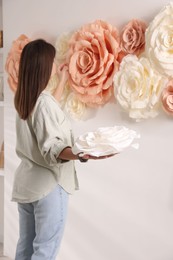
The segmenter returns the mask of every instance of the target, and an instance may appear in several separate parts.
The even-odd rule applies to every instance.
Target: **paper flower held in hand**
[[[121,152],[130,146],[137,149],[139,147],[139,143],[137,142],[133,143],[141,136],[138,133],[133,130],[126,128],[128,127],[120,126],[115,126],[113,127],[101,127],[96,130],[97,131],[89,132],[85,133],[77,138],[73,147],[72,148],[73,154],[77,154],[81,152],[87,154],[89,154],[95,156],[103,156]]]
[[[162,104],[165,111],[169,114],[173,116],[173,80],[172,80],[170,81],[169,81],[165,89],[163,90],[161,100],[162,98]]]
[[[172,76],[173,74],[173,25],[173,3],[171,3],[163,9],[154,19],[151,23],[146,31],[146,54],[152,65],[157,71],[167,76]]]
[[[145,43],[145,37],[146,23],[143,22],[143,21],[132,19],[123,29],[120,36],[120,44],[121,52],[120,54],[121,58],[119,59],[122,59],[122,57],[128,54],[134,54],[138,56],[140,54],[144,51]]]
[[[154,117],[157,115],[157,111],[161,93],[162,90],[165,85],[165,79],[161,76],[153,71],[148,60],[144,57],[139,59],[134,55],[127,55],[123,60],[121,64],[119,72],[115,76],[114,83],[115,91],[115,95],[120,105],[128,112],[130,117],[136,119],[136,121],[150,117]]]
[[[15,92],[17,88],[18,80],[19,63],[20,59],[21,53],[25,45],[30,41],[28,37],[24,35],[20,35],[13,43],[10,51],[7,57],[5,68],[8,74],[8,82],[11,89]]]
[[[89,106],[94,106],[101,105],[107,102],[110,98],[112,94],[112,89],[113,77],[119,66],[117,60],[119,49],[119,38],[117,29],[111,25],[101,20],[98,20],[94,22],[84,26],[78,31],[73,34],[70,40],[69,46],[69,50],[67,58],[67,62],[69,65],[69,82],[71,87],[76,94],[79,100],[85,103]]]

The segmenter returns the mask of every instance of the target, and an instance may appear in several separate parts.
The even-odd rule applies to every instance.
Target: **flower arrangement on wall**
[[[148,26],[146,22],[136,19],[132,19],[119,31],[114,25],[102,20],[97,20],[83,26],[76,31],[62,34],[57,39],[55,44],[56,52],[56,61],[57,65],[67,64],[68,68],[69,76],[68,82],[64,88],[64,92],[60,104],[74,119],[82,119],[87,108],[97,108],[107,103],[113,97],[118,104],[133,120],[137,121],[158,116],[161,107],[168,115],[173,116],[173,33],[172,25],[173,21],[173,3],[170,3],[161,10],[154,18]],[[14,92],[17,87],[19,61],[21,52],[23,48],[31,39],[22,34],[18,39],[14,41],[6,62],[6,70],[8,74],[8,84]],[[54,78],[49,81],[48,90],[57,87],[58,82],[58,78]]]

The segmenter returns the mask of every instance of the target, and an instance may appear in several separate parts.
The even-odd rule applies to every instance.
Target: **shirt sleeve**
[[[32,122],[33,130],[35,134],[40,152],[47,164],[51,165],[49,166],[53,166],[58,163],[67,162],[64,160],[62,160],[58,158],[63,149],[69,146],[65,140],[64,133],[63,135],[61,121],[60,123],[52,113],[57,113],[57,111],[53,111],[48,107],[44,104],[44,105],[40,106],[34,114],[32,118]]]

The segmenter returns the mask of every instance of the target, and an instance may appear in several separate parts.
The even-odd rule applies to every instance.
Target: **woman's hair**
[[[54,59],[55,55],[55,48],[49,43],[42,39],[38,39],[30,42],[25,46],[22,52],[19,67],[18,87],[16,92],[14,101],[15,107],[21,118],[25,120],[28,118],[32,111],[40,94],[46,87],[50,78]]]

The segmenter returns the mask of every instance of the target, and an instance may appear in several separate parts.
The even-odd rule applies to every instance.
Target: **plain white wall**
[[[61,250],[58,259],[63,260],[116,260],[173,260],[173,172],[172,168],[173,126],[173,120],[162,113],[159,117],[139,123],[135,123],[129,120],[113,101],[100,109],[93,111],[93,116],[86,121],[72,122],[75,136],[89,130],[94,130],[98,127],[103,126],[124,125],[138,131],[141,135],[140,147],[138,151],[130,149],[113,158],[99,162],[91,161],[86,164],[76,163],[80,184],[80,190],[70,197],[69,213]],[[120,29],[126,22],[133,18],[138,18],[149,22],[168,1],[162,0],[153,1],[147,0],[143,1],[133,0],[114,0],[99,1],[93,0],[65,0],[61,1],[53,0],[14,0],[3,0],[5,51],[6,56],[13,40],[23,33],[32,38],[42,37],[53,43],[61,32],[77,29],[84,24],[98,19],[102,19],[112,23]],[[18,217],[16,204],[11,202],[11,190],[14,173],[19,161],[15,154],[15,137],[13,95],[6,83],[5,96],[5,169],[5,253],[13,259],[18,235]]]

